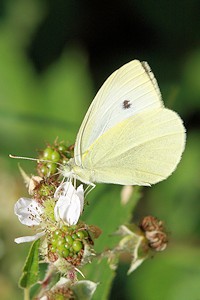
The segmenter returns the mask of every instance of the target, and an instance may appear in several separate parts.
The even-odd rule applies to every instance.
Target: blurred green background
[[[0,299],[22,299],[22,293],[16,286],[29,245],[16,245],[13,241],[16,236],[32,233],[19,223],[13,212],[13,205],[20,196],[28,196],[17,166],[18,161],[7,158],[9,153],[32,157],[36,157],[38,150],[43,149],[47,142],[51,143],[57,138],[73,143],[82,119],[96,92],[106,78],[118,67],[135,58],[148,61],[158,81],[166,106],[178,112],[183,119],[187,130],[187,144],[182,160],[176,171],[169,179],[150,188],[144,188],[142,198],[134,211],[133,218],[136,222],[145,215],[151,214],[163,220],[169,233],[169,246],[167,250],[147,261],[131,275],[126,277],[128,266],[125,260],[121,262],[109,299],[140,300],[200,300],[200,163],[200,118],[200,20],[199,16],[200,2],[196,0],[170,1],[139,1],[123,0],[100,1],[62,0],[55,1],[19,0],[1,0],[0,5],[0,164],[0,184],[1,188],[0,203]],[[28,172],[34,173],[34,162],[20,161],[21,166]]]

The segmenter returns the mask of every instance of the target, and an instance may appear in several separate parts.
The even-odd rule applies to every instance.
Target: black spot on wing
[[[129,109],[131,107],[131,103],[130,100],[124,100],[122,104],[123,109]]]

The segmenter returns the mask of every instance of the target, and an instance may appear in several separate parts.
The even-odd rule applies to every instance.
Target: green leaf
[[[19,286],[22,288],[28,288],[35,284],[38,281],[39,277],[39,250],[40,240],[36,240],[32,245],[30,249],[29,253],[24,266],[22,275],[19,281]]]
[[[81,280],[74,284],[74,286],[72,286],[72,290],[73,290],[76,296],[76,299],[81,300],[89,300],[91,299],[93,294],[95,291],[98,284],[88,280]]]
[[[153,260],[149,260],[141,266],[143,267],[137,269],[136,273],[128,277],[126,281],[121,280],[120,284],[124,287],[124,291],[127,300],[137,299],[138,300],[178,300],[199,299],[199,294],[200,290],[199,283],[200,266],[199,261],[199,249],[197,248],[191,247],[189,239],[186,243],[181,243],[178,245],[173,244],[166,252],[156,256]],[[112,299],[116,299],[114,294]],[[120,293],[116,293],[117,297]],[[120,299],[121,293],[120,295],[118,299]]]
[[[96,225],[102,230],[102,234],[98,239],[94,241],[96,245],[94,247],[97,253],[105,250],[106,249],[111,248],[117,244],[119,240],[119,237],[111,235],[119,228],[120,225],[125,224],[131,222],[133,210],[141,196],[139,192],[139,189],[134,187],[133,193],[129,200],[126,204],[122,204],[120,197],[122,187],[114,185],[98,185],[89,196],[93,200],[89,201],[89,206],[84,212],[84,217],[88,225]],[[98,261],[94,260],[83,269],[83,273],[86,278],[100,284],[98,285],[97,289],[94,294],[92,299],[97,300],[99,299],[104,300],[108,299],[113,280],[115,276],[115,272],[111,270],[105,258],[99,263]]]

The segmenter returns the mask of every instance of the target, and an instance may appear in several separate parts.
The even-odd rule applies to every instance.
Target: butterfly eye
[[[130,100],[124,100],[123,103],[123,109],[129,109],[131,107],[131,103]]]

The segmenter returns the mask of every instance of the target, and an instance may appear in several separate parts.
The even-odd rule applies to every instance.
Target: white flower
[[[78,221],[81,214],[83,210],[84,202],[84,194],[83,185],[81,185],[76,189],[78,190],[75,189],[71,182],[65,182],[59,186],[54,195],[55,198],[58,199],[54,209],[54,213],[56,221],[57,221],[61,220],[68,225],[73,225],[77,224]]]
[[[27,198],[20,198],[16,203],[14,207],[14,212],[18,217],[19,221],[23,224],[29,226],[39,225],[41,221],[41,215],[43,212],[43,208],[38,202],[33,199]]]
[[[14,207],[14,212],[18,217],[19,221],[23,224],[29,226],[35,226],[40,225],[41,221],[41,215],[43,212],[43,208],[38,202],[33,199],[25,198],[20,198],[16,203]],[[17,243],[30,242],[38,239],[46,233],[43,231],[39,233],[38,233],[33,236],[27,236],[16,238],[15,241]]]
[[[57,200],[56,204],[54,208],[54,215],[57,222],[61,221],[68,225],[76,225],[83,210],[84,200],[84,194],[83,185],[80,185],[76,190],[71,182],[67,182],[60,185],[55,192],[54,196]],[[45,226],[45,210],[43,206],[33,199],[27,198],[20,198],[16,203],[14,207],[14,211],[18,218],[21,223],[28,226],[41,226],[42,231],[38,233],[33,236],[28,236],[16,238],[15,241],[16,243],[20,243],[33,241],[38,239],[45,234],[45,230],[48,226],[47,222]]]

